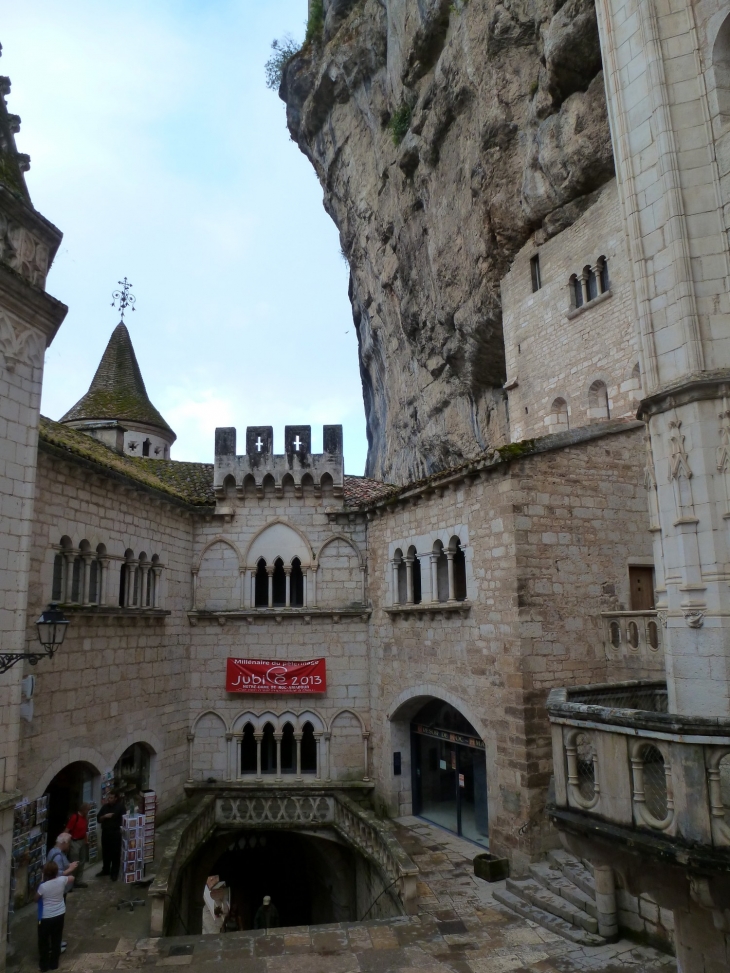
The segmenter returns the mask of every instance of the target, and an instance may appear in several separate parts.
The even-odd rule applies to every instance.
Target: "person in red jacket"
[[[68,856],[70,862],[79,862],[75,875],[75,888],[85,888],[89,886],[83,881],[84,866],[88,859],[88,815],[90,808],[89,803],[83,803],[77,812],[71,815],[65,829],[71,836],[70,850]]]

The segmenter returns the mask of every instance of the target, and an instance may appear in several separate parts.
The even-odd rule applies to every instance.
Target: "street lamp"
[[[55,652],[63,643],[69,622],[58,607],[58,603],[52,601],[48,608],[44,610],[36,623],[38,632],[38,639],[43,648],[43,652],[13,653],[0,653],[0,673],[5,672],[18,662],[25,659],[32,665],[36,665],[39,660],[46,658],[52,658]]]

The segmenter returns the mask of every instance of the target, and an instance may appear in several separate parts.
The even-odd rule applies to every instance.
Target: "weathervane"
[[[118,302],[118,306],[121,312],[121,322],[123,322],[125,310],[130,309],[134,312],[136,299],[134,295],[130,293],[130,289],[133,285],[129,282],[125,276],[124,280],[117,282],[122,289],[113,291],[112,295],[113,299],[111,306],[116,307]]]

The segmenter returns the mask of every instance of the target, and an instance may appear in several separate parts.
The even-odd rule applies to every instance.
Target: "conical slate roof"
[[[160,428],[175,439],[175,434],[149,399],[127,328],[121,322],[113,332],[88,391],[62,418],[61,422],[88,420],[112,420],[142,423]]]

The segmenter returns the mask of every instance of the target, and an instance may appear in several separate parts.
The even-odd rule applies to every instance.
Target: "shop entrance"
[[[412,788],[414,813],[444,828],[488,848],[488,815],[486,761],[485,746],[473,727],[452,705],[434,698],[416,713],[411,722]]]
[[[47,821],[47,847],[52,847],[57,837],[65,828],[70,816],[85,802],[94,802],[94,784],[100,773],[91,765],[84,762],[75,762],[66,766],[52,779],[45,792],[48,798]]]

